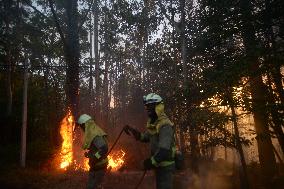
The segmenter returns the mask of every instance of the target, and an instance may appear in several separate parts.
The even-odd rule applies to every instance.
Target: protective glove
[[[155,167],[152,163],[151,159],[149,158],[147,159],[145,159],[143,163],[144,165],[144,170],[149,170],[154,168]]]
[[[137,130],[129,126],[130,125],[125,125],[124,128],[124,132],[125,130],[126,134],[130,135],[130,131],[136,140],[140,140],[141,137],[141,133]]]

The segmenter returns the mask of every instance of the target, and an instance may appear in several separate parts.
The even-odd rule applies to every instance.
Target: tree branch
[[[67,47],[67,45],[64,34],[59,23],[59,20],[56,13],[54,9],[53,2],[52,0],[48,0],[49,4],[49,6],[51,10],[54,20],[56,27],[59,33],[64,45],[64,47]]]
[[[78,32],[80,32],[84,23],[86,22],[88,14],[93,6],[94,2],[94,0],[92,0],[92,1],[88,10],[83,17],[83,18],[80,24],[79,23]]]
[[[177,22],[173,21],[169,16],[170,15],[167,15],[165,7],[163,6],[160,0],[158,0],[159,8],[160,6],[161,11],[165,17],[170,21],[168,22],[171,22],[179,34],[180,32],[181,34],[181,31],[179,27]]]
[[[54,20],[53,20],[44,14],[40,11],[27,0],[24,0],[25,4],[31,7],[34,11],[38,13],[43,17],[51,21],[54,21],[55,23],[55,25],[62,39],[64,45],[66,46],[67,44],[62,30],[60,26],[59,21],[54,9],[52,0],[48,0],[49,4],[49,6],[53,15]]]
[[[30,6],[34,11],[38,13],[43,17],[50,20],[50,18],[48,17],[40,11],[27,0],[24,0],[24,3],[26,3],[26,5]]]

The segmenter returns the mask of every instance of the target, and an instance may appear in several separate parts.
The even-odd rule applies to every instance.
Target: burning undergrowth
[[[122,169],[124,164],[124,158],[126,153],[122,150],[118,151],[115,151],[108,156],[109,161],[108,168],[109,169],[112,171],[117,171]]]
[[[60,134],[62,138],[62,143],[61,148],[59,153],[56,157],[58,164],[59,162],[58,169],[66,171],[67,170],[80,170],[87,171],[89,170],[88,159],[84,157],[84,152],[81,148],[82,140],[81,142],[82,134],[78,133],[81,130],[75,130],[75,123],[74,118],[70,110],[66,115],[62,120],[60,124]],[[120,170],[123,168],[126,152],[121,149],[117,150],[111,152],[108,156],[109,162],[108,169],[113,172]]]

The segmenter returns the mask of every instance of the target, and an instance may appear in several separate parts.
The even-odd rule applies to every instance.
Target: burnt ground
[[[19,169],[17,170],[10,171],[3,175],[3,173],[0,177],[0,188],[3,189],[84,189],[87,179],[87,172],[77,171],[57,172],[37,171],[29,169],[23,170]],[[215,175],[214,178],[208,174],[206,177],[202,178],[187,171],[183,171],[175,174],[174,185],[174,189],[197,189],[202,188],[219,189],[231,189],[235,188],[233,182],[234,178],[230,175]],[[134,189],[143,174],[142,171],[127,171],[121,172],[108,173],[105,179],[104,185],[104,189]],[[148,172],[145,177],[139,189],[155,189],[155,181],[153,172]]]
[[[49,169],[43,169],[39,170],[30,168],[22,169],[15,167],[0,170],[0,189],[84,189],[86,185],[88,174],[87,172],[79,171],[57,171]],[[237,169],[223,162],[216,162],[209,166],[203,163],[199,168],[198,174],[193,174],[190,169],[176,172],[174,178],[174,189],[240,189],[239,176]],[[129,171],[125,170],[121,172],[109,172],[105,178],[104,189],[134,189],[143,174],[143,171]],[[249,167],[249,176],[251,189],[265,189],[261,183],[261,178],[258,165]],[[155,189],[155,177],[153,171],[148,171],[139,189]],[[275,185],[270,188],[275,189],[284,189],[284,173],[282,170],[280,176],[275,181]]]

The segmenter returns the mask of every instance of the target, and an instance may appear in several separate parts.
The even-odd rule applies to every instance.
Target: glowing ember
[[[63,141],[61,148],[60,157],[61,161],[60,166],[61,169],[67,169],[67,167],[71,165],[73,160],[72,142],[73,140],[73,127],[75,126],[74,119],[70,111],[66,115],[61,122],[60,133],[62,137]]]
[[[80,164],[76,162],[76,161],[75,159],[73,163],[74,165],[74,169],[77,170],[81,170],[88,171],[89,169],[88,158],[84,158],[83,162]]]
[[[88,163],[89,161],[86,157],[84,160],[84,164],[82,168],[83,170],[88,171],[90,168]]]
[[[108,168],[109,169],[111,169],[111,171],[116,171],[120,169],[122,167],[124,163],[124,159],[125,153],[123,150],[120,150],[120,151],[112,153],[108,156],[109,161]]]

